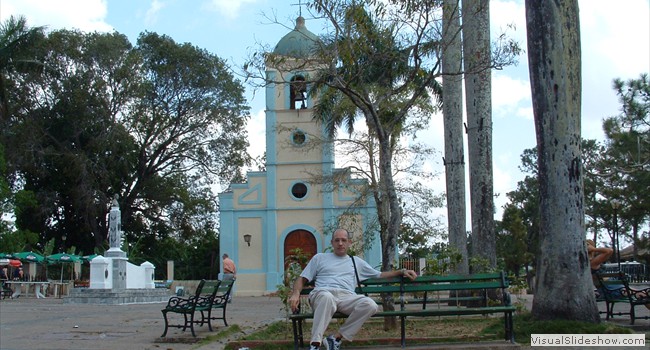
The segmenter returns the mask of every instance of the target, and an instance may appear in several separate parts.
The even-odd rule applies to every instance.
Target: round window
[[[292,142],[296,145],[300,145],[304,144],[306,140],[306,136],[304,132],[300,130],[297,130],[293,132],[292,137]]]
[[[297,183],[293,185],[291,189],[291,193],[295,198],[300,199],[304,198],[306,196],[307,192],[307,186],[303,183]]]

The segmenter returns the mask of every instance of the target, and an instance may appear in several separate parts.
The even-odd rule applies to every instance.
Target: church
[[[248,172],[244,183],[233,183],[226,191],[219,194],[220,216],[220,254],[228,254],[237,266],[237,281],[234,295],[247,296],[258,296],[275,292],[283,282],[284,273],[294,249],[299,248],[308,256],[331,250],[330,239],[335,228],[342,227],[351,232],[354,252],[377,268],[381,266],[381,246],[374,202],[364,189],[368,185],[366,180],[351,177],[349,170],[335,168],[334,147],[323,126],[312,119],[313,107],[318,101],[308,95],[309,77],[320,68],[309,59],[320,42],[318,37],[306,28],[304,18],[298,17],[295,28],[278,42],[266,63],[266,112],[266,156],[265,171]]]

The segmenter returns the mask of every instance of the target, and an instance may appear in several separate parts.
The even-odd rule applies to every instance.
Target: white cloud
[[[490,10],[491,32],[492,36],[505,32],[509,38],[511,38],[520,43],[525,45],[526,36],[525,10],[523,1],[492,1],[490,4]],[[514,25],[514,29],[510,27]]]
[[[68,0],[63,3],[59,1],[25,0],[3,0],[0,3],[0,19],[4,20],[12,15],[17,16],[29,13],[28,20],[28,26],[48,26],[49,29],[57,29],[62,28],[73,29],[77,29],[88,32],[95,31],[105,32],[113,30],[113,27],[106,23],[107,9],[107,0]]]
[[[210,0],[210,7],[216,10],[224,16],[228,17],[230,19],[234,19],[238,17],[242,6],[250,6],[250,4],[255,4],[259,0]]]
[[[516,76],[502,74],[495,70],[492,75],[492,103],[493,111],[495,116],[499,115],[512,114],[512,112],[517,110],[521,103],[526,103],[530,106],[530,97],[531,93],[530,86],[528,79],[515,77]]]
[[[144,19],[146,27],[147,26],[151,26],[155,24],[157,22],[159,13],[166,5],[163,1],[157,0],[153,0],[150,6],[145,15],[145,19]]]
[[[249,154],[253,157],[259,157],[263,155],[265,151],[266,145],[265,141],[266,137],[266,118],[265,111],[262,109],[251,115],[251,119],[249,121],[247,125],[248,139],[250,144],[247,150]]]

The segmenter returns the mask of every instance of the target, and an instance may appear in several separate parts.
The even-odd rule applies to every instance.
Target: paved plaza
[[[165,303],[118,305],[63,304],[63,299],[51,298],[39,299],[22,297],[18,299],[0,301],[0,350],[43,350],[66,349],[75,350],[88,349],[127,350],[154,349],[175,350],[204,349],[222,349],[224,344],[216,343],[203,347],[198,347],[189,330],[184,332],[177,328],[170,328],[164,341],[160,337],[164,329],[164,322],[161,311]],[[229,325],[237,324],[246,332],[250,332],[271,322],[283,319],[284,313],[279,297],[236,297],[228,307],[227,318]],[[215,333],[209,332],[208,326],[195,327],[198,340]],[[225,328],[220,320],[213,323],[214,329]]]
[[[231,338],[201,346],[196,343],[189,330],[184,332],[180,329],[170,328],[166,339],[159,338],[164,328],[164,322],[160,311],[165,303],[118,305],[64,304],[62,299],[53,298],[37,299],[30,296],[11,300],[0,300],[0,350],[45,350],[68,349],[72,350],[91,349],[129,350],[152,349],[161,350],[222,349],[225,343],[236,339],[240,334],[231,335]],[[261,296],[263,297],[236,297],[228,307],[227,318],[230,325],[239,325],[245,333],[249,333],[272,322],[285,318],[279,297]],[[523,348],[519,345],[509,346],[486,342],[480,343],[410,347],[409,349],[484,349]],[[650,332],[650,320],[637,320],[634,330],[638,332]],[[207,326],[196,327],[198,340],[215,333],[208,332]],[[629,320],[624,317],[617,317],[616,324],[629,326]],[[524,296],[529,311],[531,307],[532,295]],[[638,306],[636,310],[645,315],[650,315],[647,309]],[[223,323],[216,321],[214,325],[218,329],[223,329]],[[576,349],[589,349],[586,347],[577,347]],[[381,349],[393,349],[385,346]],[[572,349],[563,346],[563,350]],[[349,345],[345,349],[353,349]]]

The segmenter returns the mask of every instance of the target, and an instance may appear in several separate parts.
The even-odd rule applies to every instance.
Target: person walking
[[[367,320],[379,310],[376,302],[371,298],[355,293],[355,288],[357,284],[357,275],[359,281],[379,277],[386,278],[404,276],[412,280],[418,276],[415,271],[405,269],[381,272],[373,268],[365,261],[358,257],[348,256],[348,250],[351,245],[350,237],[347,230],[339,228],[334,231],[331,241],[333,252],[316,254],[309,262],[298,278],[294,282],[292,292],[288,300],[290,306],[293,312],[297,311],[300,300],[300,293],[304,286],[311,282],[315,282],[315,288],[309,295],[309,301],[314,312],[310,344],[310,350],[320,349],[324,333],[332,319],[335,312],[340,312],[348,316],[344,323],[335,334],[331,335],[326,338],[330,350],[339,350],[343,339],[351,341]]]
[[[223,275],[223,280],[235,280],[236,278],[236,269],[234,261],[230,259],[228,254],[224,253],[222,257]]]
[[[236,268],[235,264],[233,260],[229,258],[228,254],[224,253],[222,257],[222,263],[223,271],[222,280],[236,280]],[[232,292],[228,297],[228,303],[232,303]]]

